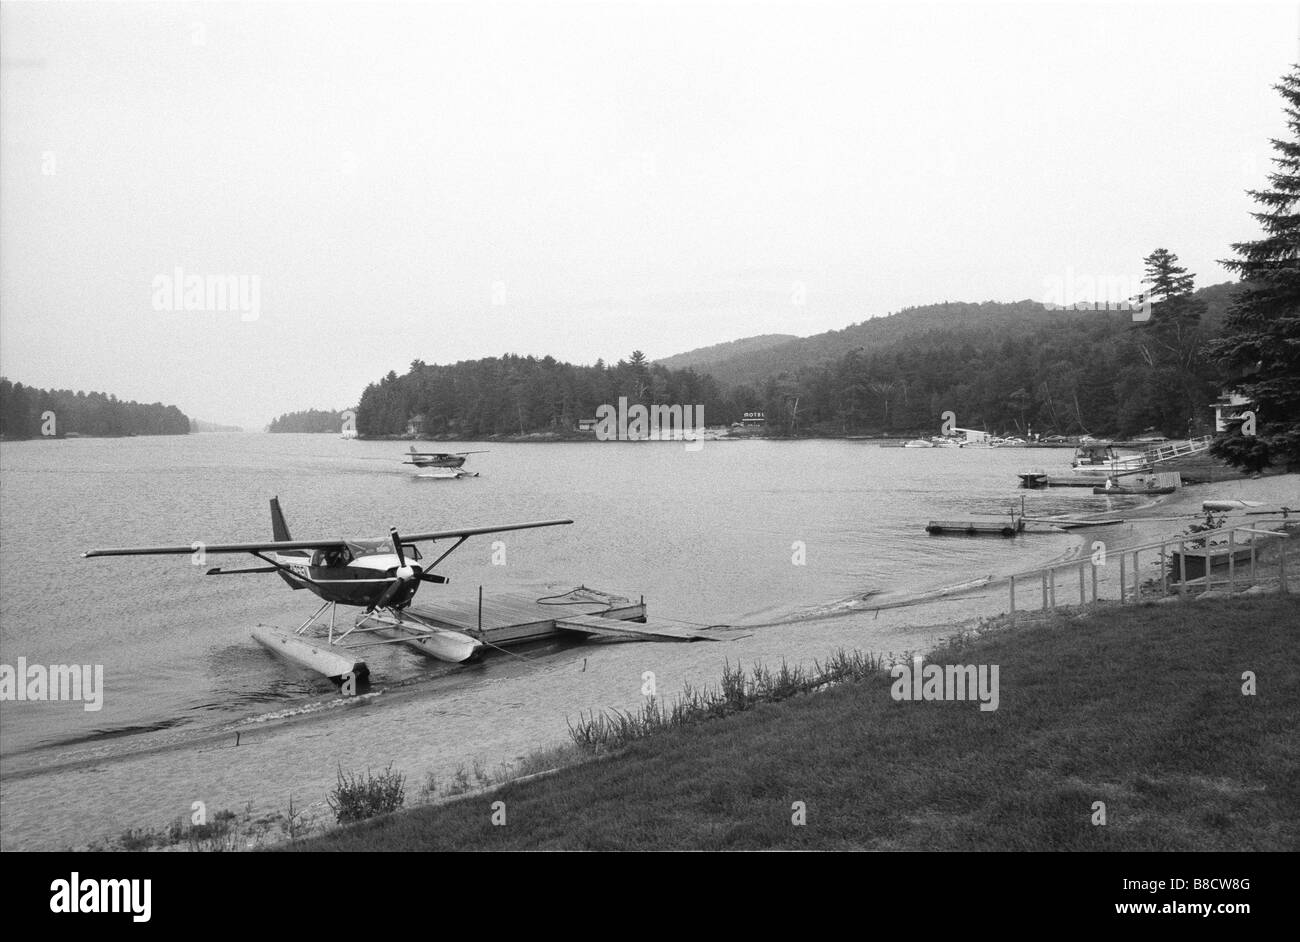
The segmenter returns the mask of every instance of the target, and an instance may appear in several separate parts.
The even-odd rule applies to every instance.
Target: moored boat
[[[1080,445],[1076,450],[1071,469],[1074,474],[1108,477],[1116,474],[1140,472],[1148,467],[1146,459],[1141,453],[1121,452],[1111,443],[1096,442]]]
[[[1049,475],[1044,469],[1032,469],[1031,470],[1020,472],[1018,476],[1021,482],[1021,486],[1028,489],[1038,489],[1048,486]]]
[[[1115,485],[1106,487],[1095,486],[1091,489],[1094,495],[1163,495],[1172,493],[1177,489],[1172,486],[1143,486]]]

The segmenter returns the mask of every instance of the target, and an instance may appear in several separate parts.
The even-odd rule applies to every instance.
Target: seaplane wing
[[[82,554],[82,558],[108,556],[191,554],[200,550],[208,554],[273,552],[278,551],[341,548],[347,545],[347,541],[340,538],[318,540],[269,541],[265,542],[230,544],[207,544],[198,542],[182,546],[166,546],[93,549]]]
[[[505,525],[437,531],[414,534],[402,534],[400,539],[404,542],[431,541],[453,538],[459,538],[464,539],[476,535],[517,530],[572,524],[574,520],[568,519],[558,519]]]
[[[82,554],[82,558],[111,556],[172,555],[192,554],[200,550],[207,554],[263,553],[281,551],[344,548],[349,542],[339,537],[319,540],[272,541],[249,543],[213,544],[195,543],[179,546],[132,547],[93,549]],[[402,542],[434,541],[453,538],[465,539],[482,534],[573,524],[572,519],[539,521],[495,526],[444,530],[401,536]]]

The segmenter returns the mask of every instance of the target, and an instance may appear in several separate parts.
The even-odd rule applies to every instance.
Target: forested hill
[[[393,372],[365,389],[357,413],[361,435],[416,433],[437,437],[469,438],[573,430],[580,419],[593,417],[596,407],[626,396],[631,404],[704,405],[707,425],[732,424],[748,412],[764,412],[769,435],[894,435],[937,434],[945,411],[955,412],[958,426],[997,433],[1129,436],[1156,429],[1171,437],[1212,430],[1212,404],[1224,379],[1204,355],[1204,343],[1219,333],[1233,287],[1221,285],[1154,304],[1149,320],[1135,322],[1132,311],[1048,311],[1038,302],[930,305],[825,334],[748,351],[704,372],[650,363],[638,352],[614,365],[579,366],[545,358],[506,356],[437,367],[416,360],[402,377]]]
[[[947,331],[960,335],[988,332],[1002,337],[1017,332],[1035,332],[1043,326],[1062,326],[1083,318],[1095,317],[1097,312],[1068,310],[1048,311],[1040,301],[1025,300],[1013,302],[946,302],[909,308],[890,315],[868,319],[848,327],[802,338],[785,335],[765,335],[693,350],[655,361],[669,368],[689,367],[714,377],[723,386],[761,383],[769,377],[822,365],[859,346],[868,352],[904,341]],[[1196,290],[1195,297],[1207,303],[1202,323],[1210,333],[1218,333],[1235,284],[1225,283]]]
[[[733,421],[748,404],[722,395],[714,381],[688,370],[671,370],[652,364],[637,350],[629,358],[609,367],[601,361],[589,366],[565,363],[548,356],[543,358],[508,355],[446,365],[429,365],[417,360],[402,377],[393,372],[366,388],[357,409],[357,430],[363,436],[403,434],[411,427],[424,435],[468,440],[496,435],[513,435],[539,432],[572,433],[581,419],[594,418],[599,404],[617,405],[620,396],[627,396],[630,402],[704,405],[706,425]]]
[[[158,403],[147,404],[119,400],[114,395],[33,388],[0,377],[0,436],[11,440],[65,435],[104,436],[189,434],[191,421],[175,406]]]
[[[678,354],[655,361],[658,364],[673,370],[688,368],[707,371],[711,365],[744,357],[801,340],[794,334],[766,334],[713,345]]]
[[[278,433],[288,432],[301,433],[340,433],[343,426],[343,410],[321,410],[309,409],[283,414],[272,421],[267,428],[267,432]]]

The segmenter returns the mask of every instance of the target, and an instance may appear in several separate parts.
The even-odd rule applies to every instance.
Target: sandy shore
[[[568,744],[568,721],[582,711],[637,707],[645,672],[653,670],[659,695],[672,698],[685,685],[715,684],[723,661],[775,664],[823,658],[842,647],[897,654],[928,649],[956,630],[1008,609],[1007,587],[999,583],[905,607],[874,610],[869,599],[841,614],[717,643],[583,645],[532,662],[506,657],[433,681],[377,689],[366,698],[324,700],[213,729],[135,737],[126,755],[121,744],[100,744],[61,752],[44,764],[7,764],[0,777],[0,847],[5,850],[78,848],[119,835],[128,828],[164,828],[177,818],[189,819],[194,802],[203,801],[208,811],[230,809],[265,818],[285,811],[291,799],[321,819],[328,817],[323,800],[336,783],[338,771],[381,770],[390,764],[408,775],[408,802],[427,773],[446,783],[459,768],[492,770],[532,752]],[[1201,500],[1235,498],[1300,508],[1300,474],[1189,487],[1138,511],[1127,511],[1123,525],[1080,531],[1050,544],[1053,562],[1086,557],[1094,540],[1103,538],[1110,552],[1180,533],[1199,514]],[[1239,512],[1228,515],[1233,524],[1252,521]]]

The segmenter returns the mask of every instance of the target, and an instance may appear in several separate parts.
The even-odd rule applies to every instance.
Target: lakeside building
[[[1215,432],[1222,433],[1228,431],[1233,423],[1241,418],[1241,414],[1252,404],[1238,389],[1224,389],[1212,407],[1215,413]]]

